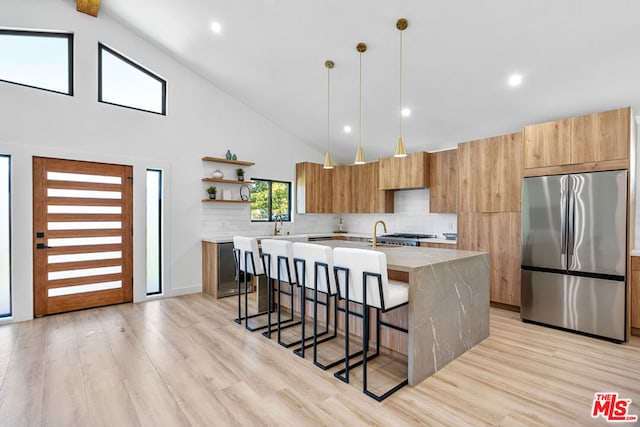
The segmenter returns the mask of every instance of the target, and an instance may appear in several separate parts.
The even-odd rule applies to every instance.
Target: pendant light
[[[403,141],[402,132],[402,91],[403,87],[402,76],[402,34],[404,30],[408,27],[408,21],[403,18],[397,20],[396,27],[400,32],[400,70],[399,89],[400,95],[399,93],[400,106],[399,104],[400,121],[399,136],[395,151],[394,157],[406,157],[407,155],[405,146]]]
[[[326,60],[324,64],[327,69],[327,151],[323,168],[326,169],[333,169],[334,167],[330,152],[330,71],[334,66],[334,62],[330,60]]]
[[[366,164],[362,147],[362,55],[367,49],[367,45],[361,42],[357,44],[356,49],[359,53],[359,119],[359,126],[358,143],[358,147],[356,157],[354,163],[355,165]]]

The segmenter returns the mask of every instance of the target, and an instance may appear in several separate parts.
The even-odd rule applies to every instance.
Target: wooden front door
[[[127,166],[47,158],[33,157],[33,227],[34,295],[34,315],[37,316],[132,301],[133,294],[132,261],[132,166]]]

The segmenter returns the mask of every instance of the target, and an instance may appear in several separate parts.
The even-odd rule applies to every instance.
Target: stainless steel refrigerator
[[[625,341],[627,233],[627,170],[523,178],[522,193],[521,308],[521,319],[596,335],[617,341]]]

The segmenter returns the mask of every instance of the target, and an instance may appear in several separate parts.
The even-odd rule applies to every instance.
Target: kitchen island
[[[489,336],[489,257],[487,253],[458,250],[400,246],[402,247],[379,247],[375,249],[385,253],[390,277],[404,276],[409,285],[408,326],[408,376],[410,385],[416,385]],[[331,240],[313,242],[334,247],[350,247],[371,248],[368,243]]]

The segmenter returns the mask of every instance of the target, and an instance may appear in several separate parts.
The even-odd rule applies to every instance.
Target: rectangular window
[[[271,180],[257,179],[251,178],[254,182],[251,188],[251,220],[254,222],[270,222],[282,220],[285,221],[291,221],[291,183],[289,182]]]
[[[166,115],[166,81],[145,68],[111,49],[99,43],[98,47],[98,101],[101,102],[159,114]]]
[[[0,30],[0,81],[2,81],[69,95],[73,95],[73,34],[45,32],[10,30]]]
[[[11,208],[10,197],[10,157],[6,155],[0,155],[0,317],[6,317],[11,316],[11,240],[11,225],[10,221],[11,217],[10,212]]]
[[[146,221],[147,227],[146,232],[147,246],[147,295],[153,295],[162,293],[162,171],[154,169],[147,169],[146,184],[147,195],[146,212]]]

